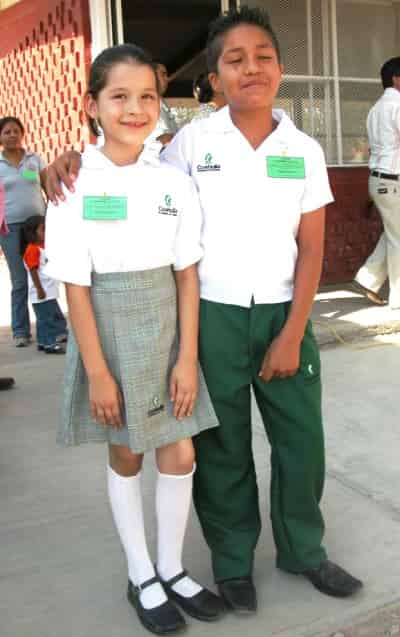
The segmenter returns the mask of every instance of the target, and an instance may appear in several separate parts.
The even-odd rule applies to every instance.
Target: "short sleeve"
[[[301,212],[305,213],[314,211],[334,201],[329,182],[328,174],[323,150],[317,142],[313,142],[313,149],[308,155],[306,167],[305,190],[301,202]]]
[[[49,203],[46,219],[45,246],[47,261],[45,271],[49,276],[62,282],[85,286],[91,286],[91,279],[92,265],[86,233],[81,214],[81,196],[64,193],[68,199],[57,206]]]
[[[173,266],[175,270],[182,270],[198,262],[203,257],[203,249],[201,244],[202,216],[199,199],[196,189],[192,180],[189,177],[186,182],[186,189],[183,201],[183,207],[180,214],[174,248],[174,252],[175,258]]]
[[[39,267],[40,263],[40,249],[38,245],[33,244],[29,244],[26,249],[24,255],[24,261],[29,270],[31,270]]]
[[[172,165],[187,174],[191,174],[192,142],[191,143],[192,131],[191,124],[187,124],[175,135],[170,143],[166,147],[161,154],[161,160]]]
[[[39,170],[40,173],[45,169],[47,165],[42,157],[38,155],[37,158],[38,158]]]

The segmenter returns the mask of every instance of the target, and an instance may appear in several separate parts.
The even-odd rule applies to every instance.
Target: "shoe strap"
[[[183,571],[170,579],[163,582],[168,586],[171,587],[179,581],[183,579],[188,576],[188,574],[186,570],[183,570]]]
[[[155,576],[151,578],[140,584],[134,586],[135,590],[139,593],[156,583],[160,583],[159,577]]]

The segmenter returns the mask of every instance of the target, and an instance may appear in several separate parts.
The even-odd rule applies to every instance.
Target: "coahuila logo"
[[[172,198],[168,193],[164,198],[164,205],[160,205],[158,210],[159,214],[174,216],[177,216],[178,212],[177,208],[173,207],[172,204]]]
[[[213,158],[211,153],[207,153],[204,158],[204,164],[198,164],[197,168],[197,172],[218,172],[222,169],[221,168],[220,164],[217,164],[213,162]]]

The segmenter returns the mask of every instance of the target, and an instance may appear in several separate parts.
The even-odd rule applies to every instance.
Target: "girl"
[[[61,343],[67,341],[67,324],[57,301],[59,293],[59,285],[57,281],[47,275],[44,271],[45,265],[47,261],[44,249],[45,225],[45,218],[40,215],[35,215],[28,218],[23,225],[21,252],[23,256],[25,265],[29,273],[29,294],[36,317],[37,347],[39,351],[44,351],[49,354],[65,354],[65,350]]]
[[[129,576],[128,597],[143,625],[156,634],[177,631],[185,626],[185,621],[170,599],[196,618],[210,621],[222,615],[222,600],[197,584],[181,568],[182,547],[190,504],[195,461],[191,436],[218,424],[202,379],[196,407],[197,384],[198,282],[196,264],[203,254],[200,244],[201,215],[192,182],[178,171],[163,164],[142,144],[157,124],[160,98],[155,68],[149,55],[133,45],[121,45],[104,50],[92,64],[85,106],[93,134],[104,131],[105,143],[101,149],[89,145],[83,156],[83,167],[73,193],[59,209],[49,206],[46,241],[48,274],[65,282],[73,334],[68,345],[63,417],[59,440],[67,446],[90,441],[109,442],[108,490],[113,515],[127,559]],[[158,539],[157,572],[150,559],[145,538],[140,481],[143,453],[155,449],[158,473],[156,496]],[[176,290],[179,321],[179,346],[176,333]],[[176,287],[170,266],[175,270]]]
[[[33,214],[45,215],[45,202],[42,192],[44,188],[45,172],[45,163],[40,156],[23,148],[24,128],[22,122],[16,117],[8,116],[0,119],[0,144],[3,148],[0,158],[0,180],[3,184],[5,197],[5,221],[8,227],[8,233],[0,233],[0,246],[4,253],[9,270],[12,285],[11,298],[11,325],[14,341],[16,347],[26,347],[30,342],[30,323],[28,305],[28,284],[27,275],[20,249],[22,227],[25,220]]]

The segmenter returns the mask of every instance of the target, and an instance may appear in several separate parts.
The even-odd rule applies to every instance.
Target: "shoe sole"
[[[356,588],[351,592],[347,592],[345,593],[337,591],[325,589],[316,584],[310,580],[309,580],[315,589],[324,594],[330,597],[342,599],[351,597],[358,593],[362,588],[363,586],[361,585]]]
[[[353,281],[351,284],[352,289],[357,293],[365,297],[374,304],[378,306],[384,306],[388,304],[386,300],[382,298],[376,293],[363,286],[356,281]]]
[[[128,592],[126,597],[135,610],[138,618],[141,624],[148,630],[154,634],[161,635],[180,633],[185,631],[187,627],[186,624],[176,628],[170,629],[159,629],[151,624],[149,624],[146,620],[141,614],[139,609],[136,603],[136,598]]]

